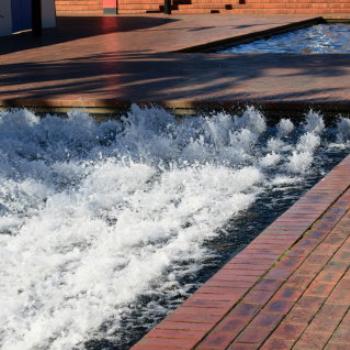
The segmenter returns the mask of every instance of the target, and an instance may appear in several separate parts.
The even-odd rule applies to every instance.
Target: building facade
[[[221,13],[244,14],[309,14],[313,15],[324,14],[339,14],[350,13],[350,0],[172,0],[172,6],[174,13],[194,14],[199,13]],[[56,0],[58,12],[58,14],[80,13],[91,14],[115,13],[126,14],[161,12],[163,8],[164,0]]]
[[[92,15],[115,14],[118,12],[118,0],[56,0],[56,7],[58,15],[66,15],[70,16],[79,15],[85,15],[87,16]]]
[[[1,0],[0,13],[0,36],[10,35],[10,34],[25,30],[31,29],[32,23],[32,15],[31,11],[32,7],[32,3],[31,0]],[[56,26],[55,0],[46,0],[41,2],[41,12],[42,22],[43,28],[48,28]]]

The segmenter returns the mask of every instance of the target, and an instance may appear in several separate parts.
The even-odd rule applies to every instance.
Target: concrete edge
[[[260,39],[265,39],[277,34],[282,34],[288,32],[292,30],[301,29],[313,25],[328,22],[325,18],[321,16],[316,16],[308,19],[274,27],[269,29],[241,35],[237,36],[230,37],[197,45],[195,45],[174,51],[171,52],[176,53],[190,53],[201,52],[206,53],[211,52],[215,50],[223,49],[228,46],[237,45],[254,41]]]
[[[43,112],[60,112],[64,113],[72,109],[81,109],[93,114],[116,114],[127,111],[133,103],[143,107],[149,107],[156,106],[171,110],[176,114],[181,115],[190,115],[205,111],[222,111],[237,112],[242,110],[249,106],[253,106],[269,115],[273,115],[278,113],[291,114],[303,114],[311,109],[322,112],[331,116],[338,114],[350,114],[350,100],[336,100],[320,101],[316,100],[294,101],[285,101],[281,100],[277,101],[247,99],[245,100],[234,100],[230,101],[224,100],[188,100],[184,99],[174,100],[148,101],[133,101],[114,99],[110,99],[106,100],[100,99],[95,100],[82,98],[72,99],[57,98],[39,99],[0,99],[0,109],[7,109],[26,108],[34,111]]]

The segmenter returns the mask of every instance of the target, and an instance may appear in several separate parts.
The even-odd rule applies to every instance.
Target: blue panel
[[[13,32],[21,31],[22,30],[31,29],[32,25],[32,13],[31,0],[12,0],[11,5],[12,3],[12,28]]]

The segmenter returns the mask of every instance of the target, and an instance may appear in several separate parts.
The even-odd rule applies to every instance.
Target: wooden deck
[[[300,199],[286,212],[267,228],[245,249],[231,260],[176,310],[146,335],[132,350],[189,350],[292,349],[312,350],[313,349],[346,350],[350,348],[350,204],[350,155],[344,161]]]

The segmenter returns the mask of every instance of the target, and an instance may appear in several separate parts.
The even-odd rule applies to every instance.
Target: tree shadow
[[[122,32],[129,32],[146,29],[163,25],[172,22],[178,21],[172,18],[137,16],[105,17],[100,17],[57,17],[57,28],[49,29],[44,29],[42,37],[33,37],[30,31],[20,33],[6,37],[0,38],[0,55],[7,54],[23,50],[30,49],[57,44],[78,39],[83,38],[106,34]]]
[[[102,101],[113,104],[117,101],[144,102],[158,102],[172,100],[211,101],[293,101],[338,100],[347,94],[338,82],[343,81],[348,76],[350,55],[317,55],[309,56],[287,55],[228,55],[206,54],[141,54],[130,52],[120,53],[98,54],[61,61],[18,63],[2,65],[0,69],[1,77],[0,93],[3,100],[24,99],[36,100],[49,99],[82,101],[82,108],[85,101]],[[310,82],[305,86],[305,80]],[[331,80],[332,84],[326,83]]]

